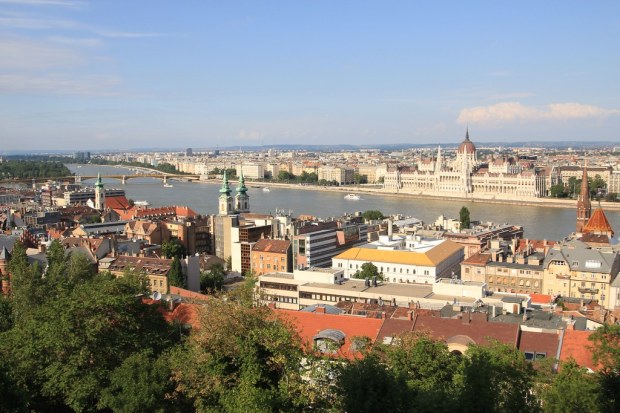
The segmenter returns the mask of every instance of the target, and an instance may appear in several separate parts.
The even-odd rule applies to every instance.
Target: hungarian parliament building
[[[433,159],[422,159],[413,167],[401,166],[389,169],[386,173],[384,180],[384,189],[391,192],[428,194],[461,197],[507,199],[541,197],[547,196],[548,182],[549,175],[545,168],[537,168],[532,164],[516,162],[511,159],[492,160],[487,163],[483,163],[478,160],[476,147],[470,139],[467,130],[465,140],[459,145],[455,159],[444,159],[439,147],[437,151],[437,156]]]

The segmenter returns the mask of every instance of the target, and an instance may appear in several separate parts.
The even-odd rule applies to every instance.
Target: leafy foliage
[[[367,210],[362,214],[363,220],[368,221],[381,220],[385,218],[382,212],[378,210]]]
[[[383,279],[383,274],[379,272],[378,268],[371,262],[367,262],[361,265],[361,271],[357,271],[354,275],[354,278],[365,279],[367,278],[372,279],[374,276],[381,280]]]
[[[459,214],[460,228],[462,229],[466,229],[470,228],[471,223],[470,220],[470,212],[468,208],[464,206],[460,209]]]
[[[578,366],[573,359],[563,364],[561,370],[547,390],[543,393],[544,407],[544,411],[550,413],[579,412],[594,412],[598,411],[598,407],[597,400],[600,390],[595,376],[588,373],[585,369]]]
[[[70,176],[72,175],[68,168],[63,163],[59,162],[23,160],[9,160],[0,164],[0,179],[19,178],[40,178],[63,177]]]
[[[168,275],[168,281],[170,285],[175,287],[186,288],[187,281],[185,276],[183,273],[181,263],[179,257],[174,257],[171,265],[171,269]]]
[[[177,257],[178,258],[183,258],[186,254],[186,250],[185,248],[178,239],[173,239],[169,241],[164,241],[162,244],[162,253],[165,257],[169,259]]]
[[[201,273],[200,286],[201,291],[220,291],[223,286],[225,276],[225,272],[224,268],[222,264],[213,264],[209,270]]]
[[[194,400],[194,406],[198,412],[216,411],[231,412],[249,411],[256,412],[291,411],[298,403],[294,389],[300,386],[301,341],[292,328],[280,320],[267,307],[251,308],[236,303],[213,300],[203,308],[201,316],[202,328],[192,334],[182,351],[177,352],[173,358],[173,376],[177,384],[177,390]]]

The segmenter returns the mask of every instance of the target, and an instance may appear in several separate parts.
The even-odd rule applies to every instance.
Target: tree
[[[448,350],[447,345],[442,341],[438,341],[425,334],[418,334],[410,333],[399,336],[397,344],[384,347],[387,363],[392,371],[402,380],[406,383],[418,412],[424,412],[449,411],[454,410],[455,390],[453,382],[460,360]]]
[[[278,173],[277,179],[280,181],[288,181],[293,180],[295,179],[295,175],[284,170],[280,170]]]
[[[459,215],[460,227],[462,229],[466,229],[470,228],[470,212],[468,208],[464,206],[460,209]]]
[[[383,274],[379,272],[378,268],[371,262],[367,262],[361,265],[361,271],[355,272],[355,278],[363,279],[376,277],[381,280],[383,280]]]
[[[597,329],[589,338],[592,343],[591,349],[593,362],[602,366],[599,373],[599,377],[601,388],[601,406],[603,411],[617,411],[620,406],[620,396],[617,391],[620,389],[620,325],[609,325],[605,324]]]
[[[568,196],[568,194],[563,184],[559,183],[552,186],[551,185],[550,192],[550,196],[556,198],[564,198]]]
[[[366,210],[362,215],[363,219],[366,221],[381,220],[385,218],[382,212],[378,210]]]
[[[224,412],[266,412],[299,410],[305,399],[300,400],[298,389],[303,386],[300,370],[302,358],[301,341],[291,326],[280,319],[267,307],[250,308],[231,301],[211,300],[201,308],[200,316],[202,328],[193,332],[184,346],[172,356],[172,369],[177,391],[194,400],[194,408],[199,412],[219,411]]]
[[[377,356],[372,354],[362,359],[355,359],[347,363],[343,363],[337,375],[336,391],[339,397],[340,404],[338,411],[365,413],[382,412],[404,412],[409,411],[408,406],[410,395],[404,382],[398,378],[396,374],[381,362]]]
[[[186,250],[179,240],[174,238],[169,241],[164,241],[162,245],[162,253],[166,258],[170,259],[175,257],[180,258],[184,257],[186,254]]]
[[[544,411],[550,413],[579,412],[598,412],[598,398],[600,389],[595,376],[590,374],[583,368],[577,365],[574,359],[562,364],[560,370],[549,387],[544,391],[542,396]]]
[[[175,256],[172,261],[171,268],[168,274],[168,281],[170,285],[175,287],[186,288],[186,278],[183,273],[181,264],[179,258]]]
[[[359,173],[355,173],[354,176],[354,183],[357,184],[367,184],[368,182],[368,176],[366,175],[360,175]]]
[[[606,187],[606,182],[601,176],[597,174],[591,181],[589,179],[589,187],[590,191],[593,196],[598,196],[599,192],[603,192]]]
[[[464,412],[492,411],[497,412],[529,412],[537,410],[538,404],[531,392],[531,384],[535,375],[535,370],[518,349],[494,340],[488,346],[470,345],[464,356],[455,376],[458,391],[459,409]]]
[[[201,275],[200,289],[203,291],[218,291],[222,289],[225,277],[225,273],[223,265],[218,263],[211,266],[208,271],[202,272]]]
[[[144,279],[138,275],[115,278],[102,274],[73,283],[73,288],[48,289],[44,300],[36,301],[30,300],[31,307],[27,316],[17,318],[13,328],[3,334],[0,343],[0,358],[9,360],[15,381],[24,385],[30,398],[29,402],[34,411],[64,411],[66,406],[77,412],[94,410],[102,391],[108,384],[110,372],[132,353],[147,348],[158,354],[171,343],[171,330],[155,307],[143,304],[136,296],[144,293]],[[27,283],[15,285],[15,296],[23,297],[32,291]]]
[[[98,406],[100,408],[108,408],[115,412],[125,413],[154,412],[162,413],[185,410],[186,401],[171,397],[170,396],[174,390],[174,383],[171,379],[171,371],[169,363],[168,354],[164,353],[157,358],[149,348],[132,354],[124,360],[122,364],[111,372],[109,386],[103,390]]]

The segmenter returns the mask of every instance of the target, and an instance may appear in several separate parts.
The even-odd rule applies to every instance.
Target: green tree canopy
[[[186,278],[182,270],[182,266],[179,258],[175,256],[173,259],[170,272],[168,274],[168,281],[170,285],[175,287],[186,288]]]
[[[544,411],[550,413],[581,412],[598,412],[598,400],[600,389],[595,375],[590,374],[583,368],[577,365],[574,359],[562,364],[559,374],[554,379],[550,386],[542,394]]]
[[[460,228],[462,229],[466,229],[470,228],[471,223],[470,220],[470,212],[468,208],[464,206],[460,209],[459,214]]]
[[[166,258],[170,259],[175,257],[180,258],[184,257],[186,254],[186,250],[179,240],[175,238],[168,241],[164,241],[162,244],[162,253]]]
[[[381,220],[385,218],[382,212],[378,210],[366,210],[362,215],[363,219],[367,221],[377,220]]]
[[[361,265],[361,270],[354,274],[355,278],[365,279],[367,278],[372,279],[374,276],[381,280],[383,279],[383,274],[379,272],[378,268],[371,262],[367,262]]]
[[[211,300],[201,311],[202,328],[193,332],[182,351],[175,353],[172,368],[178,391],[193,399],[195,409],[200,412],[258,412],[293,411],[300,408],[297,389],[302,385],[300,370],[302,356],[300,340],[291,326],[281,321],[266,307],[251,308],[229,301]]]

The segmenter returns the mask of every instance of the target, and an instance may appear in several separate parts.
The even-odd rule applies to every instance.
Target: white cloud
[[[241,129],[238,135],[241,140],[246,140],[255,141],[260,139],[262,135],[259,131],[255,130],[251,130]]]
[[[50,29],[77,29],[84,28],[84,26],[74,21],[61,19],[30,17],[30,16],[18,13],[5,13],[0,14],[0,27],[15,29],[37,30]]]
[[[54,43],[72,46],[78,46],[93,47],[98,46],[102,44],[102,40],[97,38],[80,38],[60,36],[52,36],[48,37],[49,41]]]
[[[462,109],[458,117],[457,122],[464,125],[468,123],[477,124],[496,125],[501,123],[519,121],[559,121],[575,119],[602,118],[614,115],[620,115],[620,110],[616,109],[606,109],[590,105],[586,105],[578,103],[561,103],[551,104],[541,107],[526,106],[518,102],[505,102],[487,106],[482,106]]]
[[[51,45],[47,43],[34,41],[26,39],[25,38],[0,38],[0,69],[17,69],[36,70],[60,67],[74,66],[83,63],[83,58],[77,53],[72,50],[65,48]]]
[[[98,31],[97,34],[104,37],[115,38],[145,38],[158,37],[163,35],[159,33],[151,33],[129,32],[105,31]]]
[[[35,75],[24,74],[0,74],[0,92],[5,93],[47,93],[64,95],[113,96],[120,95],[116,88],[121,83],[119,78],[112,76],[80,76],[61,74]]]

